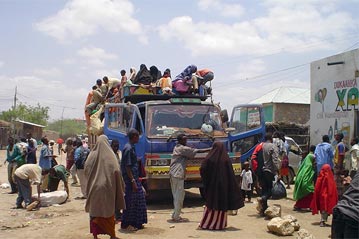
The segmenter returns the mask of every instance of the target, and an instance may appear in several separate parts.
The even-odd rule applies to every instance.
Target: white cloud
[[[238,68],[238,73],[235,75],[238,75],[238,78],[242,79],[246,79],[257,76],[266,72],[267,68],[267,67],[264,61],[260,59],[255,59],[244,63],[241,63]]]
[[[117,55],[110,53],[106,52],[104,49],[96,47],[90,46],[86,47],[85,47],[77,51],[77,55],[81,57],[88,63],[92,65],[95,65],[100,66],[104,65],[106,60],[113,60],[118,58]]]
[[[145,43],[147,42],[147,38],[143,35],[142,27],[139,21],[134,18],[133,15],[135,10],[133,4],[128,0],[70,0],[65,6],[65,7],[54,15],[47,18],[34,25],[40,31],[53,37],[62,42],[68,41],[71,39],[76,39],[93,35],[97,33],[101,30],[118,33],[119,32],[127,33],[137,35],[140,42]]]
[[[0,68],[4,66],[4,62],[2,61],[0,61]]]
[[[322,0],[310,1],[308,0],[302,4],[297,2],[289,1],[293,4],[283,4],[274,0],[267,2],[268,8],[265,15],[248,21],[241,21],[231,24],[208,22],[195,22],[190,16],[183,16],[174,18],[167,24],[159,26],[158,30],[160,37],[164,40],[179,40],[194,56],[203,55],[259,55],[273,53],[283,50],[289,52],[300,52],[313,50],[334,48],[333,39],[340,37],[345,37],[352,30],[355,25],[355,20],[346,12],[342,12],[328,9],[324,12],[321,11],[321,5],[316,3]],[[202,8],[204,9],[210,5],[203,5]],[[214,2],[212,1],[202,1],[202,3]]]
[[[198,3],[199,9],[203,11],[207,11],[219,13],[221,15],[227,17],[239,17],[243,15],[244,11],[244,9],[240,4],[236,4],[232,3],[233,4],[223,2],[222,0],[199,0]]]
[[[33,70],[33,74],[40,77],[47,78],[57,79],[63,75],[63,72],[59,69],[55,67],[51,67],[53,68],[43,69],[37,69]]]

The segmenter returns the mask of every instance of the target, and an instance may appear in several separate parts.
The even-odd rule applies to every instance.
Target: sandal
[[[129,226],[123,229],[124,230],[129,232],[133,232],[139,230],[137,228],[130,225]]]
[[[178,223],[184,222],[188,222],[189,220],[186,218],[179,217],[178,219],[172,219],[173,222]]]

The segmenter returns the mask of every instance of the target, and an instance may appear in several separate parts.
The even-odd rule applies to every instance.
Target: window
[[[246,153],[258,143],[262,136],[262,134],[258,134],[258,135],[249,136],[249,137],[234,141],[233,143],[232,141],[232,151],[235,152],[240,152],[242,155]]]
[[[234,109],[233,117],[231,126],[235,128],[235,131],[232,133],[235,134],[245,132],[254,129],[259,128],[261,125],[260,111],[259,107],[238,107]]]
[[[201,128],[204,123],[211,125],[213,129],[214,136],[225,136],[218,108],[211,105],[182,105],[169,104],[165,105],[157,105],[149,106],[147,116],[146,127],[148,131],[147,133],[149,137],[169,137],[174,133],[180,131],[190,135],[202,135]]]
[[[108,111],[108,128],[112,129],[113,130],[119,131],[123,133],[127,133],[129,129],[132,125],[132,121],[134,110],[130,105],[126,105],[126,106],[121,105],[119,106],[109,108],[105,109]]]

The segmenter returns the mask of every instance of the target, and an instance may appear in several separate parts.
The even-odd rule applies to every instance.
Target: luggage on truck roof
[[[179,99],[198,99],[202,101],[205,101],[207,98],[207,96],[189,95],[141,95],[137,94],[139,95],[132,95],[126,96],[124,97],[124,101],[125,103],[130,102],[134,104],[139,103],[144,101],[157,100],[167,100],[176,98]]]

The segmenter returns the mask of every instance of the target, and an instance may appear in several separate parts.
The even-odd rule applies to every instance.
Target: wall
[[[273,122],[273,104],[271,103],[269,104],[263,104],[264,118],[265,122]]]
[[[273,122],[283,122],[299,124],[304,124],[308,123],[310,115],[310,105],[306,104],[299,104],[279,103],[275,103],[274,105],[273,103],[274,109],[274,117]]]
[[[322,135],[328,134],[332,141],[336,132],[342,132],[344,135],[344,143],[349,144],[351,139],[358,132],[354,132],[356,127],[355,122],[355,116],[358,112],[359,94],[358,84],[359,78],[359,49],[358,49],[322,59],[311,63],[311,107],[310,111],[311,121],[310,127],[311,133],[311,143],[316,144],[321,142]]]

